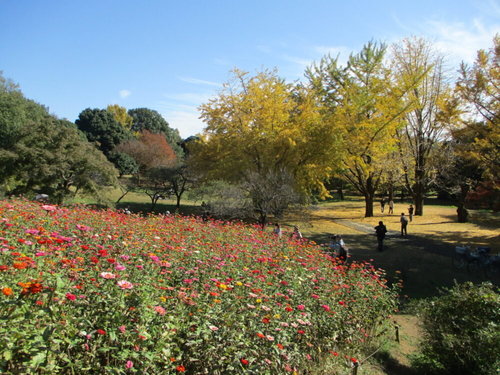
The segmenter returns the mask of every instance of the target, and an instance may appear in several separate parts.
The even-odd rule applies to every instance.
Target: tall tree
[[[327,194],[321,182],[331,174],[331,161],[335,159],[336,134],[330,132],[328,126],[321,121],[318,104],[311,92],[304,87],[298,87],[288,84],[278,77],[276,72],[264,71],[251,78],[247,73],[236,70],[233,75],[232,80],[225,85],[223,91],[215,98],[201,106],[201,116],[207,125],[201,139],[190,145],[190,163],[210,179],[220,179],[237,184],[248,182],[248,176],[260,175],[264,181],[266,176],[284,170],[294,178],[294,188],[303,193],[316,190],[323,194]]]
[[[325,122],[329,122],[333,128],[329,132],[336,132],[342,137],[345,153],[343,159],[343,176],[365,197],[365,217],[373,216],[373,203],[375,194],[382,179],[384,170],[392,167],[385,163],[387,156],[394,150],[395,144],[394,134],[402,124],[402,118],[408,107],[401,102],[402,92],[397,86],[392,85],[390,73],[383,63],[386,45],[370,42],[357,54],[351,55],[345,67],[339,66],[337,58],[324,57],[318,65],[314,65],[305,73],[327,109],[324,113]]]
[[[485,173],[485,177],[495,181],[500,174],[500,48],[500,35],[497,34],[493,41],[494,45],[489,51],[479,50],[475,63],[471,66],[462,63],[460,71],[461,75],[457,83],[456,92],[465,103],[470,117],[464,119],[463,123],[475,135],[467,150],[468,156],[478,160]]]
[[[182,156],[182,149],[180,146],[182,140],[177,129],[172,129],[167,122],[157,111],[146,108],[129,109],[128,114],[133,118],[132,131],[139,132],[146,130],[155,134],[163,134],[177,156]]]
[[[411,110],[406,113],[404,127],[398,131],[399,145],[403,167],[406,187],[412,197],[415,207],[415,215],[423,215],[423,204],[425,195],[432,182],[435,175],[436,165],[432,162],[436,159],[434,154],[439,151],[438,144],[447,134],[447,130],[458,114],[455,102],[443,71],[443,57],[435,53],[429,43],[422,39],[416,38],[411,38],[394,45],[392,49],[392,67],[395,79],[405,92],[404,101],[412,105]]]
[[[97,148],[101,150],[107,157],[117,145],[131,138],[132,136],[129,131],[128,131],[116,121],[112,113],[108,112],[107,110],[87,108],[79,114],[78,118],[75,122],[79,130],[84,133],[89,141],[96,144]]]

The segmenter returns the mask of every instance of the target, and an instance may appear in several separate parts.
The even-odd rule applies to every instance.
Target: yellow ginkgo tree
[[[274,181],[267,188],[273,190],[290,191],[290,189],[282,189],[275,184],[289,184],[293,191],[303,196],[312,192],[327,195],[322,182],[331,175],[333,161],[340,156],[338,146],[338,134],[331,132],[329,125],[322,121],[321,106],[316,97],[311,90],[303,86],[286,83],[275,71],[264,71],[252,76],[236,69],[231,79],[217,96],[201,106],[201,117],[207,125],[200,138],[190,149],[190,166],[203,173],[206,179],[218,179],[249,188],[248,193],[261,222],[265,222],[269,209],[278,199],[272,194],[261,194],[267,182]],[[290,201],[279,199],[285,207]]]
[[[395,150],[397,140],[395,136],[396,130],[403,125],[403,118],[410,105],[401,100],[403,93],[401,87],[393,83],[390,70],[384,66],[385,45],[371,42],[364,46],[358,54],[352,54],[345,67],[338,64],[338,59],[327,56],[307,70],[307,75],[311,84],[327,108],[323,113],[325,121],[330,125],[330,132],[338,134],[342,141],[342,147],[345,152],[342,156],[343,176],[365,197],[365,217],[373,216],[373,201],[384,174],[395,167],[388,156]]]

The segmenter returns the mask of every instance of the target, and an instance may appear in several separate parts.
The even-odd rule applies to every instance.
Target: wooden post
[[[395,326],[395,336],[396,342],[400,343],[399,332],[399,327],[396,323]]]
[[[357,361],[355,362],[353,362],[352,375],[357,375],[358,368],[359,366],[359,362]]]

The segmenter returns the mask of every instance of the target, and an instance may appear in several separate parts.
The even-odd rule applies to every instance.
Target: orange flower
[[[2,290],[2,292],[5,296],[9,296],[13,294],[13,293],[12,289],[8,287],[4,287]]]
[[[186,370],[184,366],[182,365],[180,365],[176,367],[176,370],[179,372],[185,372]]]
[[[41,283],[36,283],[30,282],[24,283],[22,282],[18,282],[18,285],[22,287],[23,289],[21,293],[22,295],[30,293],[35,294],[41,292],[43,289],[43,287]]]

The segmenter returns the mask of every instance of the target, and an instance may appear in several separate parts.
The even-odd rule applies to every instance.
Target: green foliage
[[[0,73],[0,149],[4,149],[8,150],[16,142],[19,130],[26,125],[27,122],[37,122],[50,116],[45,107],[31,100],[25,98],[17,85],[10,80],[5,78]]]
[[[9,181],[12,193],[21,194],[31,194],[35,192],[42,192],[48,194],[53,201],[60,202],[66,197],[77,191],[99,196],[99,186],[114,184],[116,172],[112,164],[107,161],[103,154],[85,140],[73,124],[66,121],[47,118],[47,119],[23,128],[19,132],[18,140],[11,150],[11,154],[0,154],[0,159],[8,168]]]
[[[87,108],[79,114],[79,118],[75,122],[79,129],[86,135],[89,142],[95,143],[98,149],[102,151],[105,155],[109,155],[114,148],[120,143],[132,138],[132,134],[116,121],[113,114],[107,110]]]
[[[148,131],[155,134],[163,134],[170,145],[178,157],[183,155],[182,149],[180,146],[181,138],[177,129],[172,129],[167,122],[157,111],[146,108],[129,109],[128,114],[133,118],[132,127],[132,131],[137,132]]]
[[[465,283],[449,289],[445,295],[433,300],[424,307],[422,313],[422,322],[425,333],[421,354],[415,358],[415,366],[419,369],[419,374],[490,375],[495,373],[500,367],[500,360],[498,356],[500,352],[500,294],[497,288],[488,282],[477,286],[471,283]]]
[[[99,186],[113,184],[116,172],[99,151],[89,144],[85,136],[77,130],[74,124],[64,120],[59,120],[50,115],[43,106],[25,98],[19,89],[10,81],[0,77],[0,183],[7,194],[32,194],[36,192],[48,194],[52,200],[60,202],[67,196],[78,190],[98,196]]]
[[[124,175],[131,175],[137,173],[139,167],[137,163],[133,157],[124,152],[117,151],[113,151],[109,154],[108,158],[117,168],[121,177]]]

